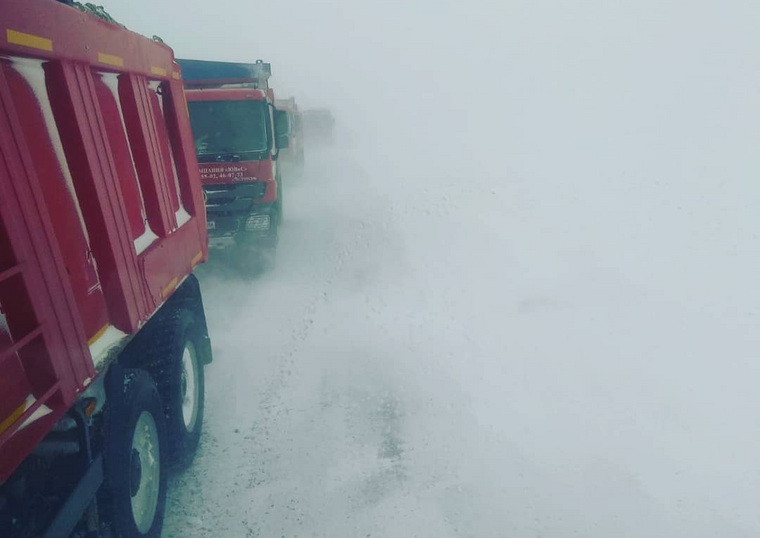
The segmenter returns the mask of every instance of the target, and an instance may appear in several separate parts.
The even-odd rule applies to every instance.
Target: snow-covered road
[[[386,177],[370,171],[370,160],[344,153],[312,155],[305,179],[287,185],[287,214],[275,270],[252,280],[210,265],[201,277],[216,360],[208,369],[205,428],[199,455],[190,470],[171,482],[165,538],[310,537],[661,537],[755,537],[760,531],[757,508],[760,495],[758,361],[747,353],[759,343],[743,303],[715,300],[704,309],[686,294],[652,287],[666,281],[647,278],[646,264],[622,266],[636,257],[627,250],[598,250],[590,217],[562,221],[576,207],[560,196],[539,201],[540,190],[518,178],[478,172],[466,189],[457,175]]]

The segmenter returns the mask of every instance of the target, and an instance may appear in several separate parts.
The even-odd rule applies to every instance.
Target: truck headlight
[[[254,215],[247,218],[245,225],[245,231],[268,231],[270,228],[270,215]]]

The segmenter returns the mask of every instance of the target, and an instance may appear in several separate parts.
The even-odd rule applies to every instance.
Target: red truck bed
[[[126,341],[150,317],[208,254],[203,198],[180,73],[170,48],[51,0],[4,0],[0,32],[0,484],[4,481],[99,373],[111,348]]]

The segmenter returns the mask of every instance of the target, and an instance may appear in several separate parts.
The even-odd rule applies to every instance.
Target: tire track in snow
[[[345,285],[352,277],[361,279],[363,269],[355,270],[356,259],[371,249],[370,242],[387,228],[387,223],[362,216],[334,218],[330,221],[313,222],[295,209],[289,212],[294,217],[284,225],[277,269],[248,285],[255,290],[294,284],[281,307],[286,314],[281,321],[293,326],[292,330],[273,333],[271,339],[284,341],[285,346],[267,358],[268,366],[258,394],[248,394],[251,409],[245,416],[217,408],[209,410],[201,451],[190,472],[173,480],[165,537],[248,536],[267,536],[279,525],[299,526],[310,519],[300,506],[299,495],[314,495],[295,482],[284,467],[289,456],[287,443],[298,441],[287,437],[294,434],[293,425],[316,418],[305,416],[297,402],[284,401],[284,397],[293,395],[292,385],[299,372],[298,359],[306,354],[305,345],[312,335],[320,314],[338,296],[345,293]],[[236,293],[229,293],[228,286],[245,287],[241,282],[225,283],[211,279],[203,284],[210,316]],[[228,377],[233,370],[228,365],[232,348],[226,340],[228,334],[216,328],[217,332],[211,335],[218,344],[223,337],[223,352],[217,349],[214,368],[224,368]],[[398,459],[400,442],[389,436],[377,450],[387,459]],[[305,184],[290,189],[296,199],[300,188],[303,199],[312,198],[316,185]],[[267,293],[249,293],[251,300],[266,299]],[[369,214],[381,215],[385,212],[370,208]],[[206,393],[218,388],[210,381]],[[305,262],[314,262],[312,267],[298,267]],[[250,311],[255,317],[260,308]]]
[[[331,438],[334,432],[330,428],[300,431],[297,424],[321,421],[325,412],[329,415],[331,410],[324,406],[315,415],[295,402],[286,400],[299,390],[298,380],[293,388],[294,378],[311,374],[295,373],[299,366],[299,358],[309,354],[303,349],[313,334],[317,323],[325,331],[334,320],[320,316],[320,310],[329,309],[336,295],[342,295],[356,257],[364,249],[369,249],[368,242],[377,227],[376,223],[361,220],[356,222],[352,236],[337,249],[337,253],[331,257],[331,267],[319,279],[323,284],[300,309],[298,326],[291,332],[287,347],[278,356],[279,371],[270,379],[262,396],[256,420],[245,440],[244,461],[256,462],[253,472],[257,477],[253,485],[268,484],[268,490],[253,511],[261,514],[261,521],[253,525],[253,536],[267,536],[285,529],[315,522],[320,517],[309,498],[314,496],[314,491],[299,491],[298,477],[292,476],[287,468],[288,458],[293,458],[301,449],[295,448],[293,454],[288,454],[288,444],[298,445],[305,438],[307,443],[341,443],[340,438]],[[401,417],[397,410],[398,401],[386,395],[387,400],[380,404],[380,409],[364,410],[363,416],[356,419],[370,422],[383,438],[377,444],[377,459],[387,461],[378,472],[349,487],[356,492],[344,492],[337,495],[350,499],[350,509],[358,509],[373,504],[404,475],[399,463],[403,452],[398,426],[392,423]],[[334,410],[339,416],[344,414],[346,406],[351,407],[344,396]],[[312,374],[323,375],[318,366]],[[317,460],[325,456],[317,454]]]

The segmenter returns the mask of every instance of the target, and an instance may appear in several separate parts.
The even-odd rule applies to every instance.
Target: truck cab
[[[275,104],[278,111],[283,111],[286,116],[286,127],[289,143],[289,147],[281,151],[281,161],[283,165],[288,167],[295,175],[299,175],[303,172],[304,160],[303,129],[301,115],[295,98],[291,97],[287,99],[278,99]]]
[[[259,61],[253,64],[180,59],[194,140],[205,197],[210,247],[240,246],[254,248],[275,248],[278,238],[278,228],[282,218],[282,182],[278,162],[280,150],[288,146],[286,117],[275,109],[273,92],[268,83],[271,73],[270,64]]]

